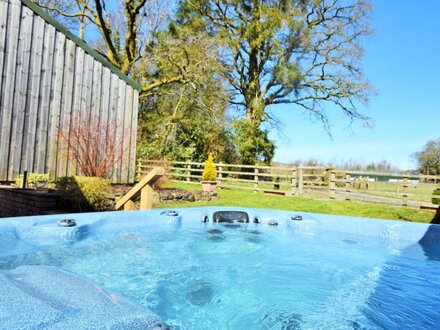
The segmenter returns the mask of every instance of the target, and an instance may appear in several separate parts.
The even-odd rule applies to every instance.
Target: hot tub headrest
[[[69,272],[54,267],[38,266],[21,266],[12,270],[0,271],[0,311],[1,329],[26,329],[43,327],[53,329],[89,329],[98,327],[102,329],[128,329],[163,330],[168,328],[164,322],[154,313],[150,310],[134,303],[123,297],[110,292],[91,281]],[[2,311],[8,312],[2,315]]]
[[[236,222],[247,223],[249,222],[249,216],[247,212],[241,211],[215,211],[213,215],[213,221],[216,222],[223,222],[232,223]]]

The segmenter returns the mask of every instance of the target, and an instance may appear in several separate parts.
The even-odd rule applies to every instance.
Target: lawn
[[[320,200],[287,196],[272,196],[245,190],[231,189],[218,189],[218,195],[217,199],[209,201],[183,202],[164,202],[154,206],[158,208],[208,206],[235,206],[298,211],[329,214],[353,216],[387,219],[404,220],[419,222],[431,222],[435,215],[435,212],[427,210],[422,210],[404,207],[398,207],[364,203],[329,200]],[[169,183],[164,186],[191,190],[196,190],[200,189],[199,185],[180,183]]]
[[[367,194],[376,195],[385,197],[402,198],[403,188],[403,183],[399,182],[397,183],[379,182],[369,182],[369,189],[353,189],[353,191],[359,192]],[[410,200],[427,202],[431,202],[431,196],[433,192],[437,187],[437,185],[432,183],[420,183],[418,184],[409,184],[407,191]]]

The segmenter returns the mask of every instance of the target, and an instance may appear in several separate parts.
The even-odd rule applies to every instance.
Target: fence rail
[[[377,172],[347,171],[318,166],[278,167],[221,163],[216,163],[218,187],[223,188],[243,189],[274,194],[292,196],[314,195],[319,197],[351,201],[358,200],[383,204],[389,204],[418,207],[432,207],[431,200],[433,191],[440,180],[440,176],[405,174],[393,174]],[[199,184],[202,179],[204,163],[192,162],[174,162],[150,160],[137,160],[137,177],[142,176],[156,166],[163,166],[166,170],[171,181],[184,182],[192,184]]]

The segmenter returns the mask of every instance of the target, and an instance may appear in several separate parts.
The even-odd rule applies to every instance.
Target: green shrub
[[[35,183],[40,182],[45,182],[50,183],[49,174],[31,173],[30,171],[27,175],[27,179],[28,185],[31,188],[35,188]],[[23,184],[23,174],[21,174],[16,177],[15,182],[15,186],[19,187],[21,188]]]
[[[89,177],[75,176],[73,177],[67,177],[59,178],[56,182],[56,187],[60,194],[62,207],[72,210],[87,211],[96,211],[108,209],[112,205],[111,196],[111,189],[110,180],[99,177]]]
[[[438,205],[440,205],[440,187],[438,188],[433,191],[433,195],[437,196],[439,197],[432,197],[432,203]]]
[[[215,165],[213,161],[213,158],[211,153],[210,153],[206,162],[205,161],[204,169],[202,175],[202,180],[205,181],[216,181],[217,175]]]

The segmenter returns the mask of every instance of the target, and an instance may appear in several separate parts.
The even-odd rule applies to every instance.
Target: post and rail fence
[[[292,196],[307,196],[351,201],[356,200],[376,203],[417,207],[433,207],[430,201],[436,185],[440,180],[440,176],[407,174],[397,174],[378,172],[354,171],[341,170],[319,166],[293,166],[285,167],[233,164],[221,163],[216,163],[218,188],[227,189],[242,189],[269,194]],[[190,184],[200,184],[205,163],[184,161],[137,160],[137,177],[140,178],[156,166],[161,166],[165,168],[169,180],[173,182],[182,182]]]

